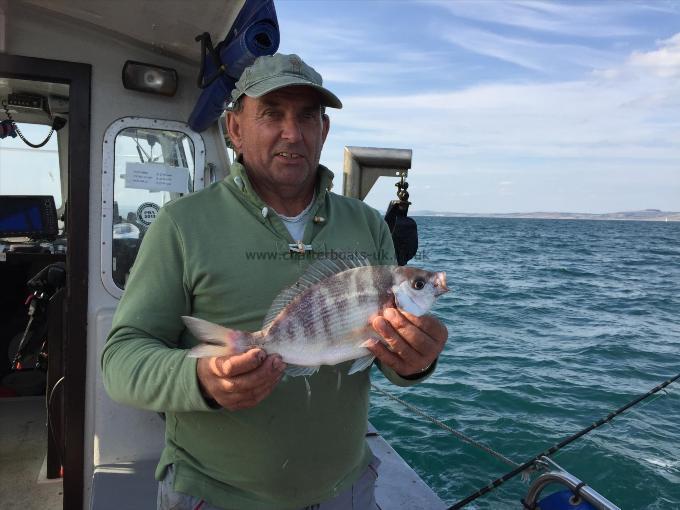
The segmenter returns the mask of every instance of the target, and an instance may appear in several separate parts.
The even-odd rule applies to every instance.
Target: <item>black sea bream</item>
[[[309,375],[318,370],[320,365],[333,365],[353,359],[357,360],[350,368],[350,374],[363,370],[371,365],[374,356],[365,348],[368,342],[382,339],[371,326],[371,320],[386,308],[395,306],[417,316],[425,314],[438,296],[448,291],[445,272],[431,272],[412,267],[388,266],[370,266],[365,259],[323,260],[313,263],[296,284],[283,291],[274,301],[261,330],[253,333],[230,329],[193,317],[183,317],[185,324],[196,338],[203,343],[191,349],[188,355],[192,357],[222,356],[242,353],[253,347],[260,347],[269,354],[279,354],[288,366],[286,372],[290,375]]]

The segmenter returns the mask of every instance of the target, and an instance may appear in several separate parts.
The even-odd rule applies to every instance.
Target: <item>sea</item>
[[[427,381],[408,389],[391,385],[374,367],[373,381],[379,387],[520,464],[598,420],[680,372],[680,222],[612,221],[418,217],[419,252],[410,265],[446,272],[450,292],[439,299],[432,311],[447,325],[450,335],[435,372]],[[624,510],[680,510],[680,381],[553,454],[557,463]],[[513,468],[485,452],[462,441],[377,391],[372,391],[370,420],[383,436],[448,505],[453,505]],[[519,509],[529,485],[518,476],[464,507],[472,509]],[[541,495],[546,496],[560,487],[550,486]]]

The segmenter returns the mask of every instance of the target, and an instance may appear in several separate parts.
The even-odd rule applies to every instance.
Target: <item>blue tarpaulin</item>
[[[219,63],[209,54],[204,51],[202,71],[199,81],[206,83],[189,118],[188,123],[193,130],[199,132],[203,131],[219,118],[223,111],[236,82],[245,68],[252,64],[258,56],[274,54],[279,46],[279,29],[273,0],[247,0],[233,24],[226,38],[215,47],[215,56],[219,59]]]

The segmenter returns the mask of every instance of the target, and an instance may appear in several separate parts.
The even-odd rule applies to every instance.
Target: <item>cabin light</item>
[[[170,96],[174,95],[177,89],[177,84],[178,78],[176,70],[169,68],[154,65],[131,61],[127,60],[124,66],[122,76],[124,87],[128,89]]]

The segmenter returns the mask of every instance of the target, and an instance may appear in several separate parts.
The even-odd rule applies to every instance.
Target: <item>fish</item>
[[[269,354],[278,354],[287,365],[286,374],[290,376],[308,376],[318,371],[321,365],[334,365],[351,360],[355,360],[347,373],[354,374],[371,366],[375,356],[365,347],[383,339],[371,326],[371,320],[387,308],[395,307],[417,316],[427,313],[437,298],[448,291],[445,272],[433,272],[410,266],[371,265],[367,258],[358,256],[343,258],[319,260],[309,266],[297,282],[280,293],[274,300],[264,320],[262,329],[253,333],[231,329],[192,316],[182,316],[183,323],[200,343],[188,352],[188,356],[193,358],[236,355],[255,347],[261,348]]]

